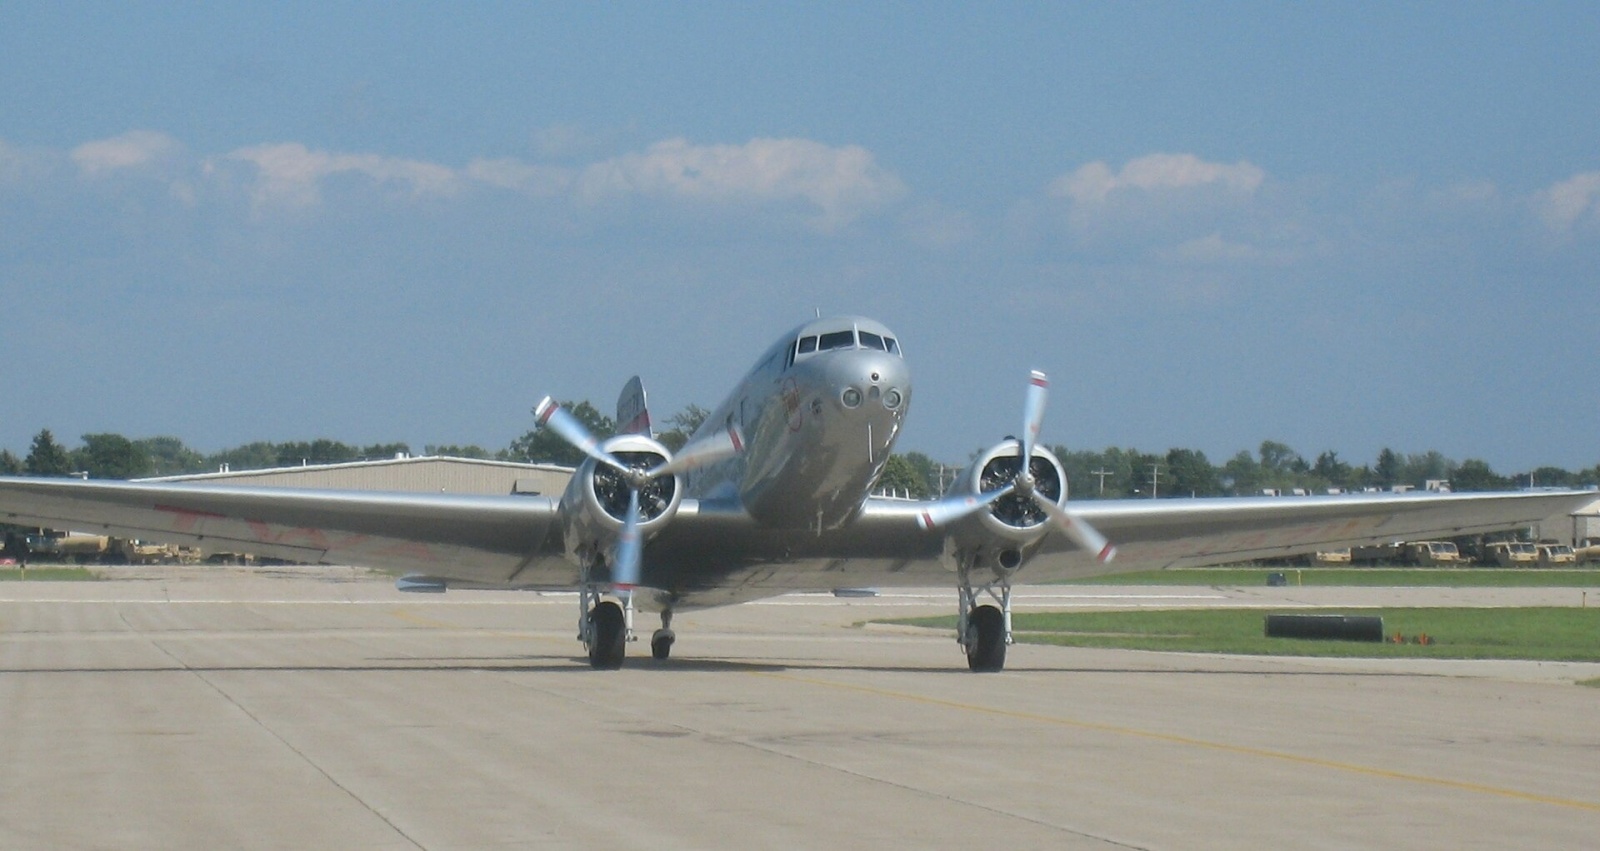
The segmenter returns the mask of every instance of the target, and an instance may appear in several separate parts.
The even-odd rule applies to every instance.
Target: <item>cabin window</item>
[[[819,349],[825,351],[837,349],[855,348],[855,333],[854,329],[842,331],[834,332],[821,335],[819,339]]]

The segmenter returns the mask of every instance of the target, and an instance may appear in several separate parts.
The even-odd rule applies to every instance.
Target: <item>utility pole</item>
[[[1099,497],[1103,498],[1104,492],[1104,483],[1106,476],[1112,475],[1112,471],[1107,471],[1103,469],[1091,471],[1091,475],[1097,476],[1099,484]]]
[[[1159,478],[1159,463],[1151,463],[1151,498],[1155,500],[1158,496]]]

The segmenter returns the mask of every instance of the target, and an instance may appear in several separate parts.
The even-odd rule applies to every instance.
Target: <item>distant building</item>
[[[548,464],[531,464],[450,457],[426,456],[332,464],[310,465],[241,471],[226,471],[145,479],[152,482],[185,482],[345,490],[478,494],[537,494],[560,496],[574,472],[572,468]]]

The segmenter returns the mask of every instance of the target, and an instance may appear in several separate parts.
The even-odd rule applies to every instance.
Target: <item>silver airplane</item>
[[[1013,581],[1045,582],[1110,572],[1234,562],[1387,541],[1462,535],[1520,527],[1575,509],[1592,494],[1534,493],[1137,500],[1068,503],[1065,470],[1038,442],[1049,380],[1035,371],[1026,386],[1021,436],[1001,440],[979,456],[943,499],[916,501],[871,496],[904,422],[913,390],[898,336],[870,318],[841,317],[808,322],[776,341],[676,455],[651,436],[643,392],[635,379],[624,391],[617,416],[625,432],[601,441],[548,397],[533,411],[540,426],[554,430],[586,454],[561,497],[386,493],[172,483],[0,478],[0,523],[97,531],[314,563],[363,565],[398,575],[401,589],[508,588],[579,591],[578,636],[597,670],[622,666],[638,610],[660,613],[649,647],[656,660],[670,656],[673,612],[736,603],[792,592],[955,583],[958,593],[956,637],[973,671],[1000,671],[1010,644]]]

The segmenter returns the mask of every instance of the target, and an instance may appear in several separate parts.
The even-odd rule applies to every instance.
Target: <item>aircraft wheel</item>
[[[1003,670],[1007,647],[1005,642],[1003,614],[998,607],[986,605],[975,608],[970,614],[966,647],[969,667],[973,672],[998,672]]]
[[[591,667],[598,670],[614,670],[621,667],[625,657],[626,635],[626,625],[623,612],[620,606],[614,602],[604,601],[595,605],[588,615],[592,628],[592,638],[588,649]]]
[[[669,656],[676,636],[670,629],[660,629],[655,632],[651,640],[651,649],[652,657],[657,660],[666,660]]]

